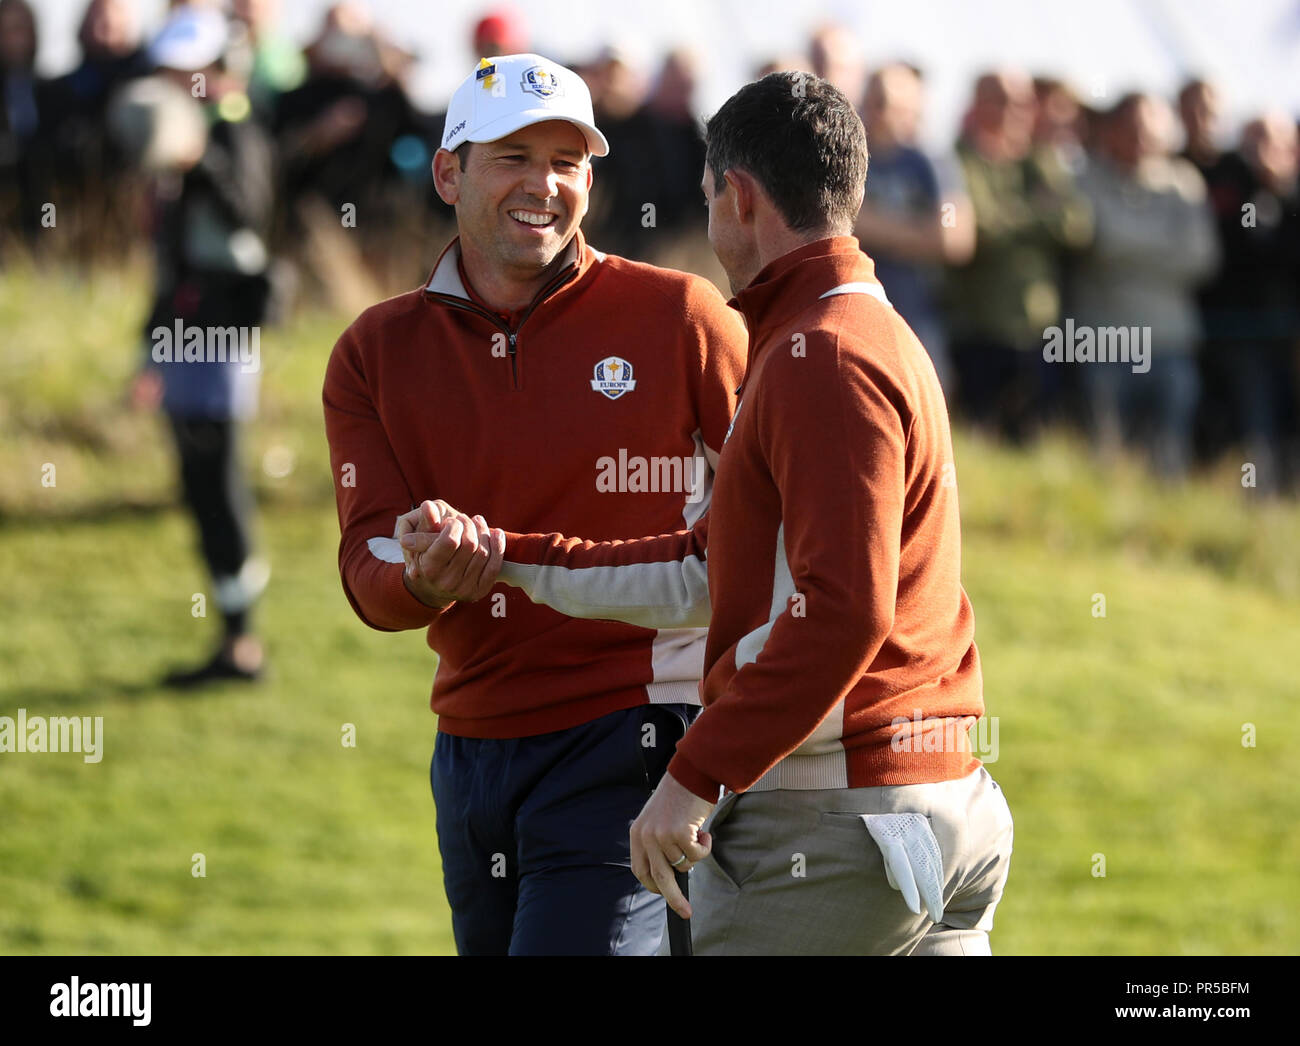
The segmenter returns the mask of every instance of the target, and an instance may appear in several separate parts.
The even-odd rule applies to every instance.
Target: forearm
[[[548,606],[571,617],[620,621],[649,628],[705,627],[710,621],[710,607],[706,563],[707,515],[692,530],[628,541],[592,542],[556,535],[507,535],[505,559],[498,580],[523,590],[534,602]]]
[[[428,627],[453,604],[437,607],[426,604],[410,588],[405,577],[406,567],[399,546],[391,538],[374,537],[359,547],[341,548],[340,571],[346,596],[360,619],[372,628],[381,631],[400,631]]]
[[[740,666],[720,695],[714,698],[679,745],[670,769],[680,782],[702,798],[716,797],[719,786],[736,791],[746,791],[784,758],[802,748],[811,755],[820,751],[822,741],[833,748],[842,732],[834,713],[860,679],[891,628],[892,606],[873,613],[869,600],[856,599],[839,585],[818,587],[805,578],[800,582],[798,615],[790,604],[774,624],[755,660]],[[744,658],[737,649],[737,663]]]

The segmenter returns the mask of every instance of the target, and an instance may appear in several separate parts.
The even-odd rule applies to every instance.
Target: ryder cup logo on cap
[[[595,125],[589,90],[581,77],[570,70],[535,53],[482,58],[475,69],[458,87],[451,100],[447,112],[442,147],[450,151],[467,142],[492,142],[530,125],[551,120],[571,122],[583,132],[589,152],[596,157],[608,155],[608,142]]]
[[[562,84],[553,72],[542,66],[536,66],[525,71],[521,81],[521,86],[524,91],[532,93],[543,99],[548,99],[563,92]]]
[[[633,377],[633,367],[628,361],[616,356],[610,356],[598,362],[594,368],[594,375],[591,385],[592,389],[600,392],[611,399],[617,399],[627,392],[634,390],[637,384]]]

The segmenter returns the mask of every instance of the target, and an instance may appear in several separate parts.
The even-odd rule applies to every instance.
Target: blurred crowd
[[[868,69],[853,33],[827,25],[798,53],[777,56],[753,73],[802,68],[828,79],[859,103],[872,154],[857,233],[891,300],[930,352],[955,414],[1005,440],[1029,441],[1047,424],[1083,427],[1101,453],[1139,447],[1167,479],[1233,452],[1256,491],[1295,494],[1300,487],[1300,235],[1296,114],[1264,111],[1234,130],[1221,127],[1222,98],[1214,83],[1189,79],[1175,100],[1142,93],[1083,99],[1065,81],[1009,68],[978,76],[953,150],[933,157],[918,144],[925,114],[925,72],[903,61]],[[165,26],[147,37],[131,0],[90,0],[79,28],[80,62],[62,77],[42,78],[34,69],[39,26],[27,0],[0,0],[0,252],[58,250],[82,263],[111,258],[146,236],[178,272],[186,261],[258,280],[269,312],[306,282],[350,310],[406,284],[447,238],[449,213],[433,191],[428,165],[442,135],[442,115],[414,104],[408,85],[417,56],[382,31],[362,3],[335,3],[305,48],[280,35],[275,0],[173,3]],[[603,251],[671,264],[676,243],[703,243],[707,216],[698,187],[705,156],[696,101],[697,59],[687,48],[669,52],[651,70],[614,45],[588,56],[555,55],[586,78],[611,155],[598,161],[585,233]],[[533,50],[528,24],[518,11],[500,8],[477,21],[471,48],[479,57]],[[185,209],[182,229],[174,203],[201,182],[206,204]]]

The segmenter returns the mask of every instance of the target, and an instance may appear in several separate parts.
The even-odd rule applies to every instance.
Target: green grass
[[[275,674],[265,686],[178,697],[151,686],[161,672],[206,654],[217,623],[191,616],[191,597],[205,585],[188,520],[174,506],[171,452],[158,419],[126,412],[121,392],[137,358],[134,326],[145,305],[141,273],[131,270],[82,285],[61,276],[6,272],[0,282],[0,560],[0,714],[104,716],[104,760],[91,765],[74,755],[0,754],[0,951],[25,953],[443,953],[452,950],[427,774],[435,725],[426,701],[435,661],[418,634],[384,635],[365,629],[345,603],[335,574],[337,533],[318,403],[323,362],[346,318],[313,312],[263,336],[264,410],[248,441],[262,506],[261,530],[275,573],[258,615]],[[1285,748],[1300,726],[1291,662],[1300,625],[1300,509],[1245,499],[1233,463],[1178,490],[1155,487],[1130,463],[1102,469],[1065,438],[1020,454],[962,436],[956,450],[965,529],[964,574],[976,611],[988,709],[1000,725],[996,776],[1016,815],[1016,856],[992,941],[997,953],[1293,953],[1299,950],[1300,792]],[[275,479],[259,467],[268,449],[288,448],[295,468]],[[342,747],[342,724],[355,724],[357,747]],[[43,464],[56,465],[56,486],[41,486]],[[191,875],[193,854],[204,854],[206,877]],[[1256,747],[1242,747],[1245,723],[1254,724]],[[1094,595],[1105,596],[1105,617],[1094,616]]]

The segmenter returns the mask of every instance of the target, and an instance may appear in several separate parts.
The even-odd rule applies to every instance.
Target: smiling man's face
[[[439,191],[445,201],[455,206],[463,253],[485,264],[498,276],[514,280],[533,280],[549,268],[571,240],[587,210],[592,175],[584,134],[567,121],[547,121],[526,127],[492,143],[471,143],[464,172],[456,162],[446,165]]]

